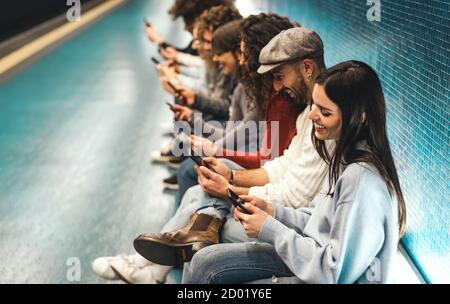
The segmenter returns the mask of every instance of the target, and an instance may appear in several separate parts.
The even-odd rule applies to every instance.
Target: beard
[[[311,100],[311,96],[310,96],[308,87],[305,82],[302,76],[298,76],[295,83],[294,84],[283,89],[291,98],[292,102],[293,102],[297,105],[309,105]]]

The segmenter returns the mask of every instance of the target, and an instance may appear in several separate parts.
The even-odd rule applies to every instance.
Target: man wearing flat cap
[[[274,75],[275,79],[279,81],[283,87],[293,98],[299,102],[303,102],[310,104],[313,87],[317,76],[325,67],[323,56],[324,54],[323,43],[318,34],[311,30],[304,28],[293,28],[282,32],[271,40],[267,46],[261,51],[259,59],[261,65],[257,72],[262,74],[270,72]]]

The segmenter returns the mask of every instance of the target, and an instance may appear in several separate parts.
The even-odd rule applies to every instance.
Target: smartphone
[[[156,57],[151,57],[151,59],[156,65],[160,64],[160,61],[155,58]]]
[[[203,166],[214,172],[215,172],[209,165],[207,162],[205,162],[201,156],[194,155],[194,153],[191,149],[191,154],[190,156],[193,161],[199,166]]]
[[[168,84],[176,93],[178,95],[177,98],[181,97],[184,101],[184,98],[180,90],[175,87],[170,81],[167,82]]]
[[[172,111],[174,111],[173,104],[172,104],[168,102],[166,102],[166,103]]]
[[[174,90],[176,94],[176,98],[181,101],[182,106],[187,104],[185,97],[182,95],[181,90],[177,89],[170,81],[168,81],[168,85],[173,89],[171,90]]]
[[[243,206],[245,202],[241,199],[240,199],[238,195],[230,189],[228,187],[227,192],[228,196],[231,201],[232,201],[233,205],[241,210],[242,210],[243,213],[248,214],[252,214]]]
[[[152,27],[152,24],[145,18],[144,17],[144,22],[147,27]]]
[[[205,164],[202,158],[202,157],[194,155],[190,155],[190,158],[199,166],[205,166]]]
[[[167,47],[171,47],[171,45],[165,42],[163,42],[163,43],[159,45],[159,50],[169,48]]]

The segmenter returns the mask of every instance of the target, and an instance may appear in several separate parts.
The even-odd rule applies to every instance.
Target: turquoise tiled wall
[[[325,42],[326,62],[329,66],[345,60],[354,59],[365,61],[374,67],[381,77],[388,106],[388,120],[389,136],[407,203],[408,219],[408,232],[402,242],[428,282],[450,282],[450,230],[449,125],[449,65],[450,2],[434,0],[409,1],[401,0],[381,1],[381,22],[368,22],[366,15],[369,8],[366,0],[308,0],[298,1],[280,0],[278,1],[254,1],[257,6],[264,10],[271,10],[299,21],[305,27],[315,29],[321,36]]]

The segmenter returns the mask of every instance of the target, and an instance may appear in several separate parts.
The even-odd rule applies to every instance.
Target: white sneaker
[[[174,124],[172,123],[163,123],[159,125],[163,135],[172,135],[174,132]]]
[[[115,260],[111,262],[111,267],[118,277],[123,281],[129,284],[153,284],[164,283],[166,277],[168,273],[172,268],[171,266],[164,266],[152,263],[143,266],[137,265],[133,263],[128,263],[124,260]]]
[[[92,263],[92,268],[95,273],[100,277],[107,280],[120,280],[120,277],[114,271],[111,267],[111,263],[114,261],[125,261],[128,263],[133,263],[138,265],[142,265],[142,257],[136,254],[134,255],[120,255],[112,257],[102,257],[95,259]],[[150,263],[152,262],[147,262]]]
[[[155,150],[151,152],[151,161],[154,162],[163,163],[167,163],[172,159],[174,158],[173,154],[170,152],[165,153],[158,151]]]

